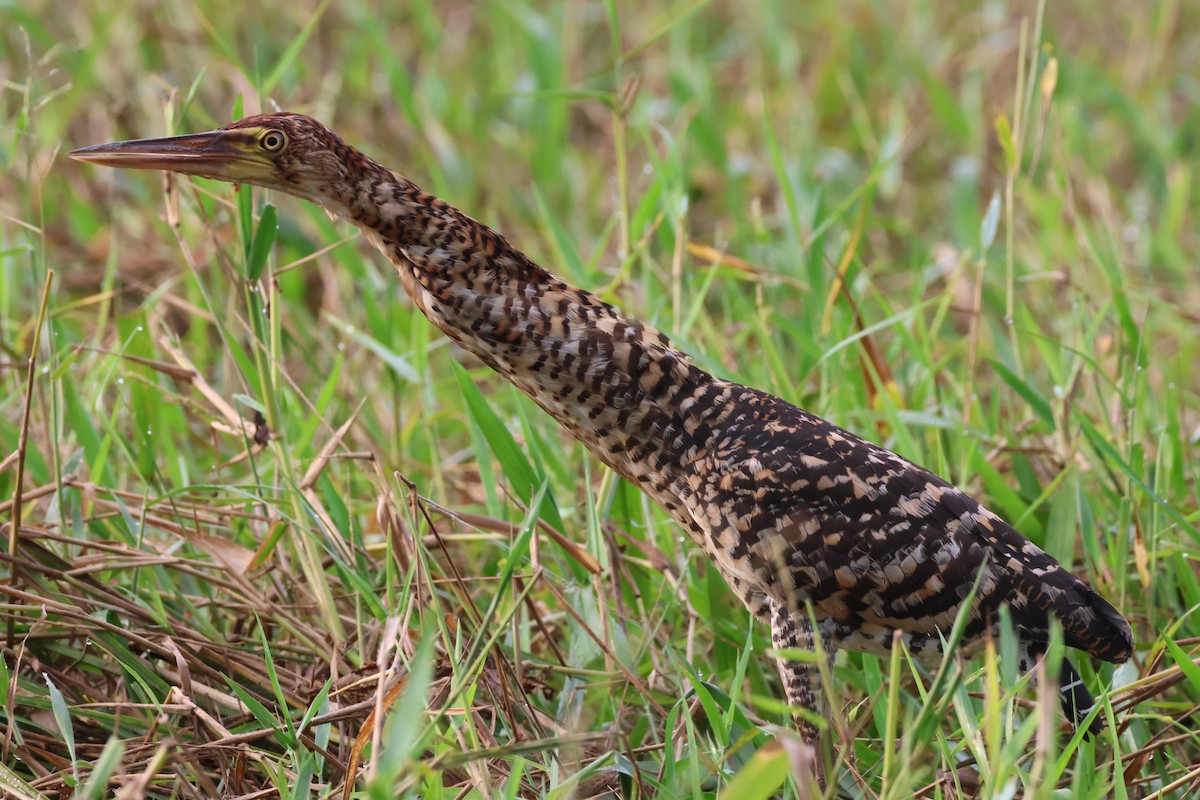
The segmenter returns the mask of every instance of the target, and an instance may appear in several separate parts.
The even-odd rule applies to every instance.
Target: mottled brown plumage
[[[1060,620],[1067,644],[1110,662],[1126,661],[1134,651],[1131,629],[1110,604],[974,499],[921,467],[764,392],[716,378],[693,365],[663,334],[547,272],[490,229],[363,155],[315,120],[290,113],[245,118],[211,134],[87,147],[73,157],[114,166],[163,169],[265,186],[311,200],[355,223],[396,266],[406,292],[435,326],[519,387],[608,466],[643,489],[691,534],[752,614],[770,626],[778,648],[811,648],[816,634],[830,653],[841,647],[884,655],[898,638],[917,656],[936,656],[967,595],[978,585],[963,642],[968,648],[996,630],[998,608],[1007,603],[1021,640],[1022,668],[1028,668],[1047,646],[1051,618]],[[813,710],[821,704],[815,667],[806,661],[779,661],[788,701]],[[1095,703],[1066,660],[1060,680],[1067,714],[1078,724]],[[800,724],[808,739],[818,735],[811,723]]]

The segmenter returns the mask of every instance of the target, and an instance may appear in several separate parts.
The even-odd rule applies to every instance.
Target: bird
[[[71,151],[71,158],[97,165],[167,171],[263,187],[305,199],[354,224],[394,264],[406,293],[434,326],[517,387],[609,467],[637,486],[666,511],[705,553],[752,616],[770,628],[783,690],[803,742],[818,746],[824,702],[820,658],[795,658],[779,651],[820,651],[828,658],[841,649],[885,655],[901,645],[918,658],[938,659],[960,611],[966,620],[958,646],[970,650],[999,632],[1004,606],[1018,638],[1019,669],[1028,673],[1046,651],[1055,619],[1065,644],[1106,662],[1125,663],[1135,651],[1132,629],[1120,612],[1084,582],[970,495],[925,468],[771,394],[714,376],[697,366],[660,331],[623,313],[595,294],[562,281],[508,242],[507,238],[369,157],[319,121],[301,114],[283,112],[251,116],[204,133],[101,144]],[[1063,709],[1069,721],[1095,735],[1103,728],[1096,701],[1066,657],[1057,676]]]

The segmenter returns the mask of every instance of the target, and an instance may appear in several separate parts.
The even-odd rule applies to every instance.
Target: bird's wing
[[[728,418],[724,440],[732,445],[725,454],[713,454],[725,493],[728,519],[737,530],[733,556],[744,556],[768,572],[787,576],[786,584],[834,618],[865,629],[896,629],[925,635],[948,629],[963,599],[980,578],[972,617],[982,626],[1003,602],[1010,605],[1015,623],[1032,639],[1045,639],[1051,614],[1062,621],[1066,643],[1106,660],[1125,661],[1132,653],[1132,635],[1126,620],[1098,594],[970,496],[914,463],[773,397],[755,394],[744,413]]]

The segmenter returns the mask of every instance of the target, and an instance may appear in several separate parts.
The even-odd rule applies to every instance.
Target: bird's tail
[[[1096,704],[1096,700],[1087,688],[1077,670],[1065,656],[1060,663],[1057,683],[1060,701],[1065,715],[1076,729],[1080,728]],[[1036,676],[1035,668],[1039,660],[1045,657],[1046,642],[1025,640],[1022,644],[1019,666],[1022,672],[1029,672],[1032,678]],[[1087,724],[1085,734],[1087,738],[1100,733],[1104,727],[1103,718],[1098,715]]]
[[[1065,657],[1061,662],[1059,674],[1059,685],[1058,689],[1064,713],[1076,728],[1080,727],[1096,705],[1096,701],[1084,684],[1082,678],[1072,664]],[[1103,716],[1097,715],[1089,722],[1084,737],[1100,734],[1104,727]]]

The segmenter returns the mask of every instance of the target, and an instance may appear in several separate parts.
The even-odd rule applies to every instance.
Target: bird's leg
[[[793,654],[779,657],[777,661],[787,701],[797,713],[806,711],[818,717],[824,704],[821,688],[819,670],[815,660],[799,659]],[[774,647],[778,650],[809,652],[815,651],[811,622],[804,616],[790,614],[781,606],[776,606],[772,621],[772,634]],[[816,746],[820,740],[820,731],[809,714],[796,713],[797,729],[805,743]]]
[[[773,603],[771,622],[773,643],[777,650],[800,651],[801,655],[813,654],[806,658],[796,658],[796,653],[777,657],[777,664],[788,703],[792,708],[795,725],[804,744],[811,748],[814,779],[822,789],[825,785],[825,764],[821,731],[813,719],[819,716],[825,704],[819,659],[815,657],[818,651],[811,618],[807,613],[790,611],[784,604]]]

